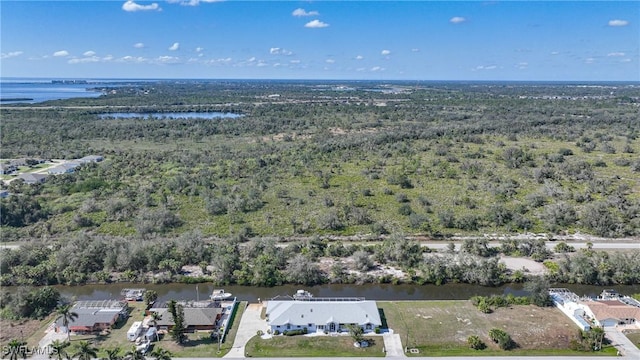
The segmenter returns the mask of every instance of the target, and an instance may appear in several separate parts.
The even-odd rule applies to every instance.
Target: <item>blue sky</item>
[[[104,1],[12,1],[0,0],[0,77],[147,78],[248,78],[256,79],[499,80],[640,81],[640,1],[372,1],[214,1],[210,0]]]

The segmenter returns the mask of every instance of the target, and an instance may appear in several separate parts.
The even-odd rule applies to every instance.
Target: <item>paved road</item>
[[[227,358],[245,358],[245,344],[254,336],[256,336],[258,330],[261,330],[266,333],[267,327],[266,321],[261,319],[260,317],[262,309],[262,304],[249,304],[246,309],[240,321],[237,333],[232,348],[224,357]]]

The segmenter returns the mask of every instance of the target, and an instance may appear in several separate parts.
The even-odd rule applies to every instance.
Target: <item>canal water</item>
[[[118,283],[119,284],[71,286],[56,286],[63,296],[70,299],[83,300],[121,299],[120,291],[124,288],[145,288],[149,290],[155,290],[159,296],[158,301],[181,300],[201,300],[208,299],[213,290],[222,288],[240,300],[255,302],[259,299],[267,300],[277,296],[291,296],[299,289],[304,289],[310,292],[316,297],[362,297],[372,300],[464,300],[476,295],[485,296],[507,294],[511,293],[517,296],[526,295],[522,284],[511,284],[498,287],[488,287],[465,284],[427,285],[407,285],[375,284],[353,285],[332,284],[309,287],[286,285],[267,288],[244,286],[227,286],[221,287],[208,283],[196,284],[132,284]],[[640,285],[618,286],[603,287],[599,286],[564,284],[556,284],[552,287],[566,287],[580,296],[597,296],[605,289],[613,289],[622,294],[628,295],[640,292]]]

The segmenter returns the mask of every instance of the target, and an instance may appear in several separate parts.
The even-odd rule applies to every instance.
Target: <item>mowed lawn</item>
[[[364,356],[362,357],[384,356],[383,347],[384,343],[381,336],[364,336],[367,340],[371,339],[370,347],[366,348],[357,348],[353,346],[354,342],[352,338],[346,335],[340,336],[288,336],[280,335],[267,339],[263,339],[258,336],[254,336],[246,346],[245,351],[247,357],[353,357]]]
[[[555,307],[542,308],[531,305],[525,306],[516,306],[496,309],[492,314],[484,314],[479,311],[468,301],[378,301],[378,306],[382,311],[389,327],[399,334],[405,347],[419,349],[421,356],[449,355],[487,355],[491,353],[506,353],[489,339],[488,334],[492,328],[502,329],[510,335],[518,347],[508,353],[525,355],[562,354],[579,354],[568,349],[570,340],[578,334],[578,328]],[[470,335],[478,335],[489,347],[483,351],[469,350],[466,341]]]

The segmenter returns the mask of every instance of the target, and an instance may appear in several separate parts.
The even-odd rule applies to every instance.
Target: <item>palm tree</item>
[[[70,343],[70,334],[69,323],[77,319],[78,318],[78,314],[72,311],[72,304],[64,304],[57,307],[55,312],[57,316],[62,318],[62,324],[66,329],[68,336],[67,342],[68,340]]]
[[[133,348],[125,353],[125,358],[127,358],[129,360],[146,360],[146,357],[141,352],[137,351],[135,347],[133,347]]]
[[[25,342],[14,339],[9,342],[7,347],[3,348],[2,359],[9,354],[9,360],[16,360],[20,358],[26,359],[26,351]]]
[[[54,340],[50,345],[50,346],[52,350],[49,355],[49,358],[52,359],[61,360],[66,359],[70,359],[69,355],[65,349],[66,348],[70,345],[70,343],[66,341]]]
[[[162,315],[156,312],[152,312],[150,316],[151,316],[151,320],[153,324],[153,325],[156,329],[156,341],[159,341],[159,335],[157,326],[157,322],[160,320],[162,320]]]
[[[120,360],[123,358],[118,354],[121,352],[121,348],[120,347],[116,347],[112,349],[105,349],[106,354],[107,356],[100,359],[103,360]]]
[[[158,347],[153,350],[150,354],[153,357],[157,360],[171,360],[173,356],[171,352],[162,348]]]
[[[93,347],[92,344],[87,341],[80,341],[77,346],[78,350],[72,356],[72,358],[76,358],[79,360],[89,360],[97,358],[97,348]]]

